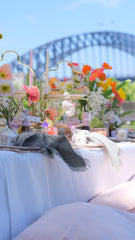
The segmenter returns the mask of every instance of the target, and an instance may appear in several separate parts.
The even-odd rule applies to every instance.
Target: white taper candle
[[[46,71],[45,80],[45,94],[48,94],[49,88],[48,80],[49,74],[49,52],[50,51],[46,50],[46,68],[45,73]]]
[[[29,72],[29,88],[31,88],[33,84],[33,75],[31,69]],[[30,67],[33,68],[33,52],[31,49],[30,54]]]

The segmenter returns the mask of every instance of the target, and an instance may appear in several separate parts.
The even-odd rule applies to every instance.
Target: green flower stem
[[[33,114],[35,117],[36,113],[36,109],[35,104],[37,103],[33,102]]]
[[[89,93],[87,96],[87,103],[88,113],[90,109],[89,102]],[[87,83],[88,89],[89,87],[89,77],[86,77]]]

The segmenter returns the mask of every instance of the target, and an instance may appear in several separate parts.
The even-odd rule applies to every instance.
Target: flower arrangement
[[[0,118],[5,118],[7,122],[8,125],[12,125],[11,122],[15,117],[21,105],[21,101],[25,103],[25,107],[27,105],[29,108],[32,102],[34,103],[38,101],[40,97],[39,88],[38,90],[37,86],[33,86],[29,89],[26,85],[24,85],[24,89],[26,93],[22,93],[23,97],[21,95],[21,100],[17,98],[17,92],[14,85],[12,81],[13,80],[12,69],[10,65],[9,64],[5,64],[0,67]]]
[[[82,93],[86,95],[83,100],[78,100],[79,106],[79,118],[82,119],[82,108],[86,105],[88,106],[88,110],[90,114],[90,127],[101,127],[108,126],[112,124],[116,125],[117,127],[123,124],[120,117],[123,115],[118,115],[117,111],[120,107],[126,100],[126,95],[124,89],[129,83],[129,81],[119,82],[114,79],[107,77],[107,71],[109,71],[113,68],[110,65],[104,62],[101,67],[94,69],[89,65],[84,65],[81,69],[78,63],[72,63],[68,62],[68,65],[71,69],[72,73],[70,79],[64,78],[63,82],[56,78],[50,78],[49,83],[50,88],[52,94],[64,93],[66,90],[70,94],[78,94]],[[57,89],[57,93],[55,92]]]
[[[42,127],[44,128],[44,132],[45,130],[48,134],[53,135],[55,134],[55,127],[54,127],[56,122],[61,119],[61,118],[64,114],[69,117],[73,116],[75,113],[75,103],[72,102],[72,100],[70,100],[70,94],[66,91],[64,92],[65,98],[62,102],[62,103],[61,107],[58,112],[56,109],[52,107],[48,107],[45,111],[45,117],[46,117],[41,126]]]
[[[63,114],[70,116],[74,115],[75,111],[75,105],[70,98],[70,94],[84,94],[85,96],[83,100],[78,100],[79,106],[79,116],[81,119],[82,109],[87,103],[88,110],[91,114],[91,126],[95,127],[95,122],[98,127],[112,120],[120,124],[120,122],[116,116],[116,108],[120,107],[123,102],[125,101],[126,97],[123,87],[127,84],[127,82],[121,83],[117,83],[112,79],[107,77],[106,72],[107,71],[113,68],[106,63],[103,63],[101,67],[94,69],[89,65],[85,65],[81,68],[78,63],[74,63],[68,62],[68,66],[70,67],[72,72],[71,77],[69,80],[65,77],[63,81],[60,81],[57,77],[50,78],[49,82],[48,89],[50,88],[52,94],[65,94],[64,100],[61,104],[61,108],[59,112],[47,103],[51,100],[48,100],[48,93],[45,99],[39,96],[43,96],[41,89],[42,84],[41,83],[38,89],[34,81],[34,86],[23,86],[23,95],[18,101],[16,95],[16,90],[12,82],[12,70],[9,64],[5,64],[0,67],[0,117],[4,116],[7,120],[9,122],[14,119],[18,109],[21,105],[20,100],[24,108],[29,108],[31,114],[39,116],[39,114],[42,118],[42,123],[41,127],[43,127],[46,129],[53,129],[53,125],[60,119]],[[18,60],[20,64],[27,65],[22,63]],[[38,112],[36,106],[39,106]],[[33,74],[33,69],[31,69],[31,70]],[[1,34],[0,38],[2,38]]]
[[[104,124],[108,124],[108,125],[112,123],[116,125],[118,127],[121,123],[121,121],[117,113],[117,108],[119,108],[126,99],[126,95],[124,89],[123,91],[123,87],[124,87],[130,83],[127,81],[120,83],[116,82],[114,79],[107,77],[106,71],[113,69],[110,65],[104,62],[100,68],[93,69],[90,65],[84,65],[81,69],[77,63],[72,63],[72,74],[70,82],[73,81],[73,90],[75,90],[79,92],[87,92],[87,96],[86,101],[79,100],[80,108],[80,109],[87,104],[88,106],[88,110],[90,113],[90,126],[93,127],[104,127]],[[67,64],[70,66],[71,68],[71,64]],[[65,86],[68,86],[68,82],[67,85]],[[113,119],[112,117],[113,114]]]
[[[68,114],[66,115],[70,116],[75,113],[74,106],[74,105],[70,99],[65,97],[64,101],[62,102],[62,106],[60,112],[57,112],[54,108],[49,106],[48,101],[49,103],[48,99],[40,99],[40,85],[39,88],[36,86],[30,86],[30,84],[29,83],[29,87],[24,84],[22,90],[18,91],[16,91],[15,87],[12,81],[13,76],[12,75],[12,70],[10,65],[9,64],[5,64],[0,67],[0,118],[6,118],[7,122],[7,124],[11,127],[18,128],[22,125],[21,124],[25,118],[30,119],[30,117],[25,114],[23,110],[28,109],[30,110],[30,115],[35,115],[33,116],[40,117],[36,123],[36,120],[34,125],[33,123],[33,126],[39,128],[43,127],[43,128],[47,129],[50,134],[53,134],[53,126],[57,120],[58,121],[61,118],[63,114]],[[54,90],[59,90],[61,83],[58,79],[54,78],[53,77],[50,81],[51,88]],[[21,106],[21,110],[18,115],[18,110],[20,109]],[[19,60],[19,54],[15,53],[18,57]],[[19,92],[19,96],[18,94],[17,92]]]

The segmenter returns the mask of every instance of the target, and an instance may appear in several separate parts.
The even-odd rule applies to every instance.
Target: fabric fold
[[[99,143],[103,143],[103,144],[106,149],[111,160],[113,166],[117,168],[118,166],[119,168],[120,162],[119,152],[120,150],[118,146],[115,142],[111,141],[110,139],[99,133],[93,132],[91,133],[90,134],[90,135],[92,139],[92,140],[97,141],[101,142]]]

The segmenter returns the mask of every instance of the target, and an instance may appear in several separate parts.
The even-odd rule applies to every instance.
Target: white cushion
[[[74,203],[60,206],[54,208],[26,229],[17,237],[13,240],[108,240],[106,239],[113,240],[115,239],[120,240],[128,240],[126,239],[135,240],[135,215],[127,212],[103,206],[97,206],[92,204],[86,203],[78,203]]]
[[[91,203],[98,205],[104,205],[119,209],[127,211],[131,211],[131,209],[135,208],[135,179],[134,177],[132,181],[128,181],[120,184],[112,188],[111,188],[103,193],[99,195],[98,196],[93,198],[90,202]]]

